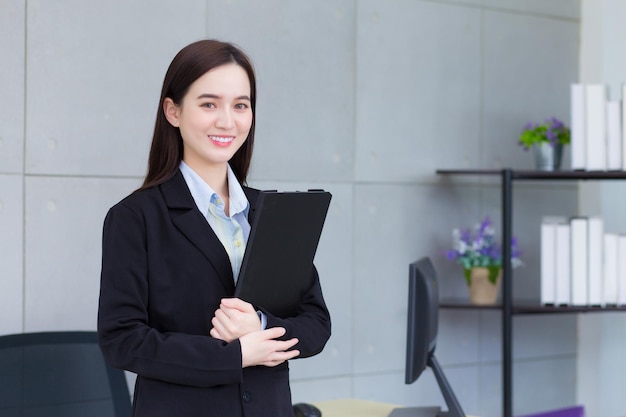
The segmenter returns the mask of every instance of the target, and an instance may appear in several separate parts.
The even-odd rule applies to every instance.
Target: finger
[[[272,367],[299,356],[300,352],[296,350],[285,352],[277,352],[273,355],[271,359],[263,363],[263,365]]]
[[[293,338],[286,341],[278,341],[279,347],[278,345],[277,351],[279,351],[286,352],[298,343],[298,339],[297,338]]]
[[[209,333],[211,337],[218,339],[223,339],[220,336],[218,331],[214,328],[212,328]]]
[[[241,310],[235,309],[236,308],[221,307],[219,311],[220,311],[222,316],[227,318],[232,321],[233,320],[240,320],[247,315],[254,314],[256,317],[256,312],[245,312]]]
[[[260,364],[267,367],[274,367],[281,364],[286,361],[270,361]]]
[[[286,329],[282,327],[275,327],[264,330],[263,331],[265,336],[269,339],[274,339],[278,338],[282,336],[286,333]]]
[[[215,314],[216,315],[214,316],[223,321],[230,319],[237,310],[229,308],[220,307],[220,309],[216,310]]]
[[[211,323],[212,323],[214,327],[218,325],[225,325],[223,324],[227,322],[227,318],[226,320],[225,317],[224,313],[220,313],[216,312],[215,316],[211,319]]]
[[[254,307],[249,303],[242,300],[238,298],[223,298],[221,301],[221,306],[234,309],[245,312],[255,311]]]
[[[280,355],[279,358],[279,359],[286,360],[294,358],[300,355],[300,354],[299,350],[288,350],[290,351],[281,352],[277,353]]]
[[[221,335],[226,335],[228,331],[227,327],[225,326],[223,322],[218,319],[219,318],[215,317],[211,320],[211,324],[212,324],[214,329]]]

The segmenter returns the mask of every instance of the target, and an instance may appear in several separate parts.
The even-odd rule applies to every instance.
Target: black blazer
[[[209,334],[213,314],[219,307],[221,298],[234,296],[234,281],[228,255],[206,220],[197,208],[182,175],[179,171],[173,178],[158,186],[133,193],[110,209],[104,221],[101,282],[98,318],[99,345],[110,365],[137,373],[133,407],[133,416],[166,417],[241,417],[293,417],[287,362],[273,368],[260,366],[242,369],[239,340],[228,343],[212,338]],[[312,267],[310,288],[303,298],[299,313],[295,317],[279,318],[267,313],[267,328],[281,326],[287,329],[284,339],[298,337],[299,343],[295,346],[304,358],[319,353],[329,338],[331,330],[330,317],[322,295],[317,271]],[[243,187],[251,206],[249,217],[253,219],[258,190]]]

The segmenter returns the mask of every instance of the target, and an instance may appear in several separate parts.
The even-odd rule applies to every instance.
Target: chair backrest
[[[96,332],[71,332],[53,332],[29,333],[0,336],[0,415],[4,417],[86,417],[131,417],[131,405],[130,396],[123,370],[114,369],[107,365],[98,346]]]

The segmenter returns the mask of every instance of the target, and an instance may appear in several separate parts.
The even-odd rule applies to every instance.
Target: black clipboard
[[[331,199],[331,194],[323,190],[311,190],[304,192],[291,192],[261,191],[257,201],[257,205],[235,290],[235,296],[282,319],[296,314],[304,293],[310,287],[313,262]]]

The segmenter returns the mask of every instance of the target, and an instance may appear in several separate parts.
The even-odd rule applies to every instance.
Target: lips
[[[235,138],[234,136],[214,136],[213,135],[209,136],[209,138],[212,142],[219,146],[225,146],[230,144]]]

